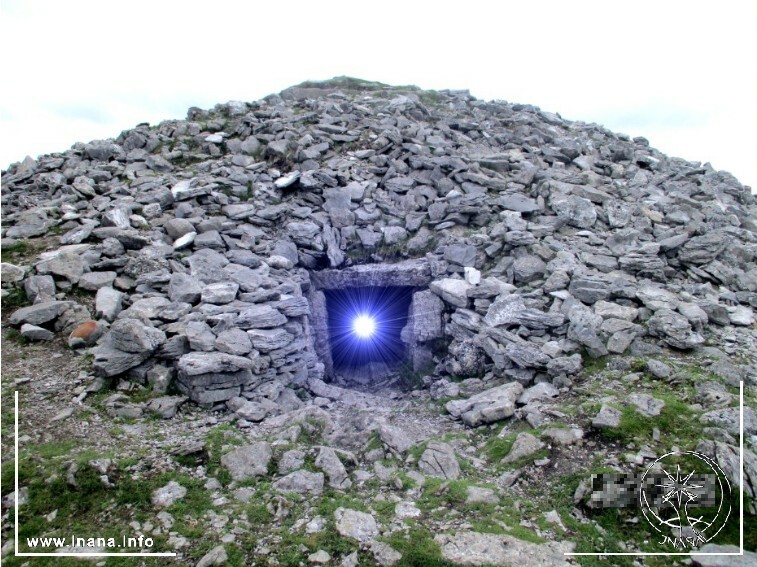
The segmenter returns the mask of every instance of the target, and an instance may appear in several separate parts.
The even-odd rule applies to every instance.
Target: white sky
[[[615,131],[647,137],[652,145],[669,155],[709,162],[736,175],[742,183],[757,187],[756,55],[757,17],[754,0],[477,1],[437,2],[375,0],[371,2],[173,1],[0,0],[0,53],[3,84],[0,99],[0,167],[25,157],[65,150],[75,142],[112,137],[138,123],[185,117],[188,106],[207,108],[229,100],[255,100],[305,80],[347,75],[394,84],[414,84],[427,89],[468,88],[475,97],[533,104],[569,119],[600,123]]]

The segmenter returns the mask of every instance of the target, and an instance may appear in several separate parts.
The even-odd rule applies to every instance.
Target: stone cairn
[[[253,402],[256,421],[297,401],[292,386],[316,390],[332,379],[322,289],[373,284],[414,287],[413,301],[403,337],[415,370],[428,369],[424,381],[439,398],[456,387],[450,376],[478,377],[501,389],[506,403],[498,404],[496,387],[481,408],[473,399],[447,408],[471,426],[501,420],[522,387],[544,382],[566,388],[587,357],[646,352],[659,344],[684,351],[702,345],[707,326],[753,325],[757,296],[755,197],[730,174],[659,153],[644,139],[615,134],[598,125],[570,121],[528,105],[479,101],[465,91],[424,91],[344,79],[299,85],[256,102],[228,102],[210,110],[190,109],[186,119],[139,125],[110,140],[76,144],[68,151],[12,164],[2,178],[3,248],[36,238],[56,245],[29,265],[2,264],[3,295],[23,289],[30,304],[11,313],[9,323],[30,340],[52,340],[58,333],[93,356],[94,370],[102,377],[127,377],[163,393],[172,385],[194,402],[211,408]],[[97,293],[93,303],[82,300],[76,289]]]

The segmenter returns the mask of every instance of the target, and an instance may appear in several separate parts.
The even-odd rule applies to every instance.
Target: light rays
[[[401,333],[408,320],[408,311],[412,297],[412,287],[360,287],[341,290],[327,290],[326,293],[332,356],[335,369],[345,371],[375,362],[383,363],[390,367],[404,360],[405,347],[401,339]]]
[[[363,314],[355,318],[353,322],[353,330],[356,335],[361,338],[366,339],[370,338],[376,331],[376,321],[371,315]]]

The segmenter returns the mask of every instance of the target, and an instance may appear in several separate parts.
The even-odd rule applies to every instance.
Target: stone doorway
[[[426,288],[432,278],[430,268],[426,260],[411,260],[394,264],[362,265],[340,270],[311,271],[311,287],[308,293],[312,311],[310,330],[313,347],[324,367],[327,381],[358,386],[370,386],[404,369],[420,372],[432,366],[434,341],[444,336],[443,302]],[[375,327],[365,334],[354,326],[358,317],[367,317]]]

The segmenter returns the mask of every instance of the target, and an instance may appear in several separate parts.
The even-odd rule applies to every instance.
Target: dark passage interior
[[[371,374],[396,367],[406,359],[406,348],[401,339],[401,333],[407,322],[409,309],[414,288],[397,286],[379,287],[371,286],[324,290],[328,320],[328,328],[334,372],[352,377],[373,368]]]

